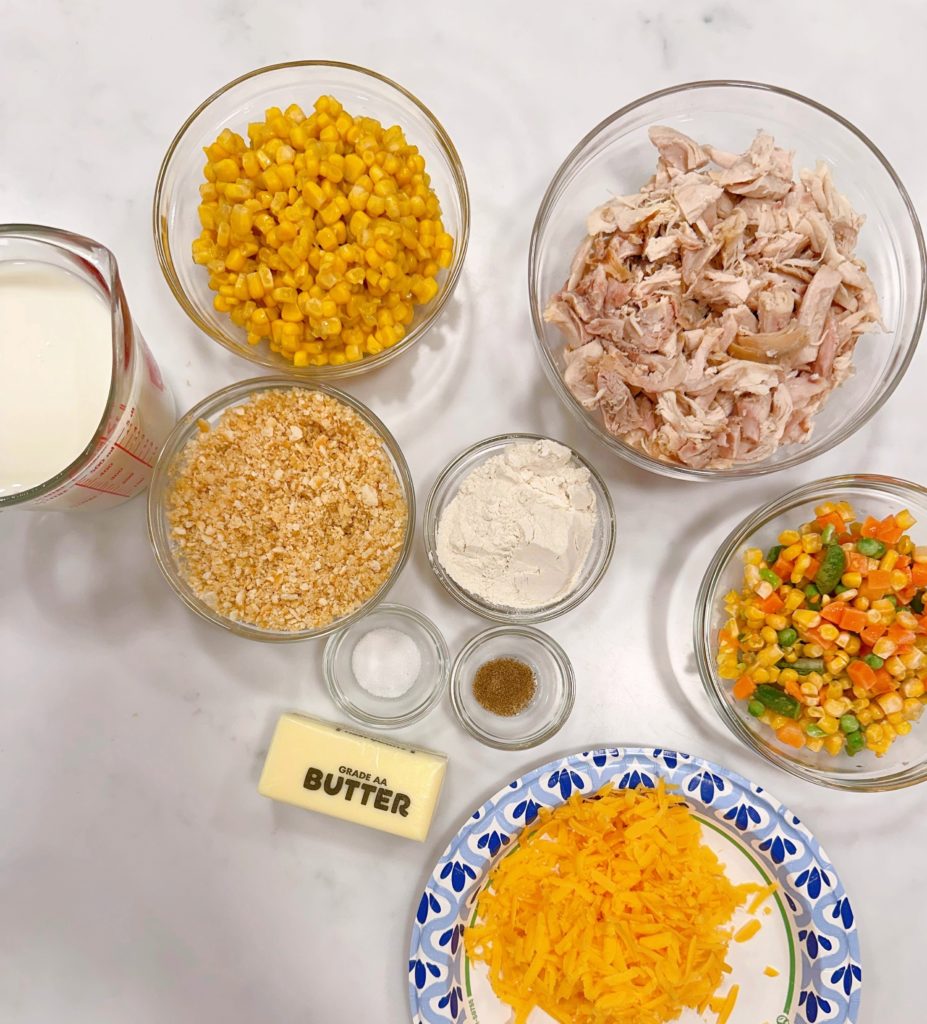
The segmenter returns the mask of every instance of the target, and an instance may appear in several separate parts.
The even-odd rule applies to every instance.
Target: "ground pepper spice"
[[[477,671],[474,677],[473,688],[474,697],[481,706],[492,713],[505,717],[511,717],[520,713],[529,705],[535,694],[537,687],[536,677],[531,667],[518,659],[507,657],[493,659],[483,664]]]

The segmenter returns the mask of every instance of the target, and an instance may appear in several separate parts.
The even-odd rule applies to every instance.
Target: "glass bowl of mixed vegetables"
[[[805,485],[763,507],[739,524],[718,550],[702,582],[696,608],[694,641],[699,671],[709,697],[733,733],[784,770],[822,785],[855,790],[896,789],[927,779],[927,722],[918,724],[927,700],[927,490],[918,485],[889,477],[860,475],[835,477]]]

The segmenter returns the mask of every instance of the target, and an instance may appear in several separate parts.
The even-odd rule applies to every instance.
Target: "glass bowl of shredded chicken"
[[[533,230],[529,258],[529,299],[544,371],[559,396],[612,450],[641,468],[683,478],[747,477],[793,467],[832,448],[865,424],[895,389],[913,356],[925,315],[925,251],[922,232],[908,194],[887,160],[869,139],[839,115],[797,94],[755,82],[696,82],[655,93],[622,108],[591,131],[568,156],[545,194]]]

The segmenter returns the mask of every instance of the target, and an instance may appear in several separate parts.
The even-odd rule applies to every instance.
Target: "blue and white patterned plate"
[[[461,936],[475,915],[477,898],[497,862],[513,848],[522,829],[534,820],[539,808],[560,806],[575,792],[590,794],[608,784],[620,787],[653,787],[658,777],[678,788],[703,826],[704,840],[718,853],[732,882],[777,880],[780,889],[758,916],[763,927],[748,943],[731,943],[729,959],[733,971],[726,981],[740,985],[740,994],[729,1024],[857,1024],[860,995],[859,945],[853,912],[838,875],[818,842],[796,816],[758,786],[729,771],[690,755],[661,749],[611,748],[579,753],[545,765],[508,784],[471,816],[441,857],[416,907],[408,966],[412,1024],[509,1024],[511,1012],[492,992],[483,965],[469,962]],[[545,1024],[551,1019],[535,1008],[528,1024]],[[679,1024],[693,1024],[704,1019],[687,1010]],[[778,971],[774,977],[764,972],[766,965]]]

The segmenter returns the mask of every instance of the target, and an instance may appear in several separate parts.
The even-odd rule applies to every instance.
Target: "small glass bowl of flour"
[[[330,695],[337,706],[356,721],[378,728],[397,728],[418,720],[434,708],[447,688],[450,668],[449,652],[444,637],[429,619],[413,609],[395,604],[380,604],[371,613],[330,637],[324,650],[324,672]]]
[[[616,532],[614,509],[606,486],[592,466],[577,452],[558,441],[532,434],[517,433],[491,437],[467,449],[450,463],[440,475],[425,505],[423,530],[428,559],[437,578],[455,599],[480,615],[498,622],[523,624],[553,619],[576,606],[589,596],[601,580],[611,560]]]

